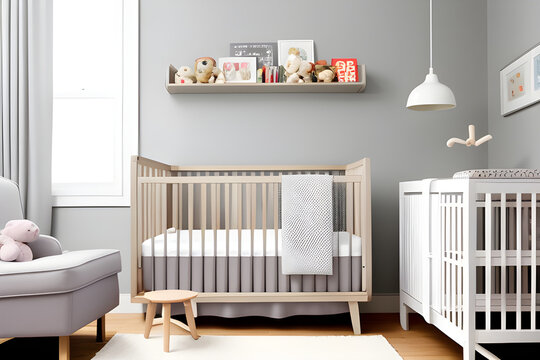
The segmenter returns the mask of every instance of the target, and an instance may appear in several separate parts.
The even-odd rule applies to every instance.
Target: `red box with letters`
[[[357,59],[349,58],[345,58],[343,59],[332,59],[332,66],[336,67],[338,82],[358,82],[358,72]]]

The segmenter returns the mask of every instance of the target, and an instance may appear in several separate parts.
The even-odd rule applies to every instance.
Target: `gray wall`
[[[538,136],[540,132],[540,107],[539,103],[515,113],[507,117],[502,117],[500,113],[499,74],[500,70],[532,47],[540,42],[540,2],[536,0],[520,0],[516,1],[494,0],[489,0],[487,8],[488,12],[488,44],[487,49],[488,57],[488,108],[489,130],[494,137],[489,146],[489,166],[495,168],[511,168],[515,167],[532,168],[540,168],[540,142]],[[509,20],[509,14],[514,14],[511,18],[516,21]]]
[[[372,185],[374,293],[398,293],[398,185],[400,181],[433,177],[446,177],[461,169],[487,167],[487,149],[446,148],[445,142],[451,136],[466,136],[466,124],[475,123],[479,135],[487,131],[486,110],[486,0],[435,1],[435,70],[442,81],[453,89],[459,106],[455,110],[443,112],[412,112],[404,108],[409,92],[425,78],[429,64],[429,6],[427,0],[411,0],[313,1],[273,1],[272,6],[282,11],[274,16],[264,16],[268,3],[243,0],[208,4],[174,0],[141,0],[140,21],[140,155],[175,164],[343,164],[368,156],[372,162]],[[316,58],[329,60],[333,57],[354,57],[367,66],[368,86],[363,94],[283,94],[169,95],[164,88],[165,74],[169,64],[191,66],[198,56],[228,56],[229,42],[304,39],[315,39]],[[91,248],[98,244],[123,249],[124,270],[128,272],[129,213],[128,209],[57,209],[54,214],[55,230],[71,248]],[[336,9],[336,16],[322,15],[311,9]],[[128,276],[124,273],[120,291],[129,292]],[[198,8],[198,14],[191,16],[185,13]]]

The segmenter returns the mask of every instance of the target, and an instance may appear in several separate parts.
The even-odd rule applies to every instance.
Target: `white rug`
[[[383,360],[402,359],[384,337],[380,335],[372,336],[203,336],[195,341],[189,336],[171,335],[169,353],[163,353],[162,337],[156,334],[147,339],[141,334],[117,334],[97,353],[94,359],[126,359],[130,360],[165,359],[176,359],[195,360],[202,359],[269,360],[287,359],[302,360],[350,360],[354,359],[371,360]]]

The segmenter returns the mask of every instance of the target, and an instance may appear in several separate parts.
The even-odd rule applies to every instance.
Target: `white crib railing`
[[[538,197],[540,190],[540,181],[506,180],[458,180],[447,179],[400,183],[400,248],[401,318],[403,328],[408,329],[407,313],[411,309],[422,314],[427,321],[434,324],[449,336],[464,347],[464,359],[474,358],[475,349],[490,356],[478,343],[517,342],[538,342],[540,338],[540,328],[537,319],[540,315],[539,271],[540,252]]]

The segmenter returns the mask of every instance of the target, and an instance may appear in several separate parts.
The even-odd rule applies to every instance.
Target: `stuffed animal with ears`
[[[290,48],[288,57],[285,66],[285,74],[288,83],[298,83],[311,82],[311,74],[313,71],[313,64],[301,58],[299,50],[295,48]]]
[[[203,57],[195,60],[195,73],[196,79],[198,83],[225,83],[225,76],[221,75],[221,71],[216,66],[216,62],[213,58],[209,57]]]
[[[23,220],[11,220],[5,225],[4,229],[0,231],[0,261],[15,261],[20,262],[27,261],[31,261],[33,257],[32,251],[27,244],[38,239],[39,235],[39,229],[37,225],[31,221],[22,219]]]
[[[175,75],[175,83],[178,84],[192,84],[196,82],[196,78],[195,73],[189,66],[181,66],[178,70]]]

